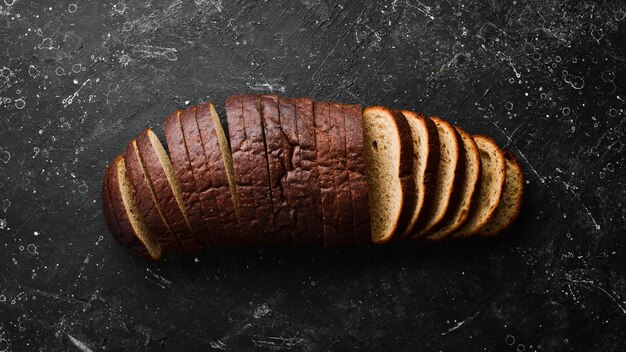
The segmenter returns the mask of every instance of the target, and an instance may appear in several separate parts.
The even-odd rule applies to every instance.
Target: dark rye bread
[[[365,163],[363,139],[363,132],[362,109],[360,105],[353,104],[351,105],[343,105],[343,110],[346,133],[347,166],[350,180],[350,188],[353,211],[354,245],[361,245],[371,243],[371,229],[369,211],[369,204],[367,188],[367,181],[365,171]]]
[[[306,101],[291,98],[279,97],[278,101],[280,117],[280,124],[283,141],[283,152],[285,172],[282,182],[284,194],[289,208],[290,220],[290,243],[297,246],[306,245],[321,245],[323,241],[322,217],[319,202],[318,180],[316,179],[313,162],[317,156],[315,152],[315,136],[312,121],[299,121],[306,119],[313,119],[312,108]]]
[[[320,196],[319,173],[317,162],[317,156],[315,134],[314,111],[313,102],[311,98],[296,98],[294,101],[296,109],[296,128],[298,139],[298,149],[297,158],[299,166],[301,187],[303,192],[302,197],[302,208],[299,209],[298,220],[306,226],[306,231],[303,232],[302,245],[317,246],[322,246],[324,242]]]
[[[411,236],[413,229],[416,225],[422,213],[426,213],[425,204],[429,206],[433,203],[436,196],[437,172],[439,168],[440,152],[440,145],[437,127],[434,121],[420,114],[404,110],[402,112],[410,126],[414,152],[413,171],[412,171],[415,190],[415,201],[410,204],[413,209],[409,211],[412,215],[410,220],[403,233],[395,239],[403,239]]]
[[[484,237],[489,237],[497,235],[511,226],[519,214],[523,202],[524,186],[524,181],[523,172],[517,160],[510,152],[506,151],[504,153],[506,168],[505,166],[506,175],[500,202],[493,216],[488,222],[477,234]]]
[[[481,230],[493,216],[494,213],[499,204],[506,175],[505,170],[505,161],[503,153],[494,141],[486,136],[478,135],[471,135],[479,150],[481,161],[481,175],[477,191],[479,192],[475,201],[470,210],[470,213],[465,223],[454,232],[453,238],[466,238],[475,234]]]
[[[260,111],[260,99],[258,95],[251,94],[247,95],[231,96],[227,98],[226,108],[237,190],[239,201],[241,224],[246,231],[247,245],[265,245],[273,243],[274,220],[272,199],[267,161],[265,154],[265,144]]]
[[[464,175],[458,178],[461,183],[459,187],[455,186],[455,193],[458,189],[460,193],[457,200],[451,203],[451,207],[444,218],[425,239],[435,241],[443,239],[452,233],[464,223],[468,216],[471,204],[474,199],[477,192],[475,192],[480,176],[480,158],[477,146],[471,136],[460,128],[455,127],[461,137],[463,158],[459,161],[463,163]]]
[[[180,185],[181,195],[187,217],[198,242],[205,246],[211,245],[210,240],[212,238],[211,234],[214,230],[204,220],[205,216],[203,208],[203,204],[199,199],[196,182],[193,173],[184,137],[180,120],[181,111],[179,110],[168,116],[163,125],[170,156],[174,171]]]
[[[149,127],[137,139],[137,144],[142,162],[150,182],[153,186],[160,207],[171,230],[177,238],[184,251],[191,251],[200,249],[202,247],[195,237],[185,213],[179,183],[175,175],[172,164],[167,153],[163,147],[158,137]]]
[[[227,242],[225,240],[224,228],[220,216],[220,211],[216,202],[216,198],[212,183],[212,176],[206,156],[200,133],[196,119],[197,106],[191,106],[181,112],[180,121],[191,168],[196,187],[196,191],[203,210],[204,218],[207,228],[211,229],[208,241],[211,245],[219,245]]]
[[[241,243],[246,240],[241,236],[238,224],[237,207],[236,209],[235,181],[233,176],[232,161],[226,137],[217,112],[212,102],[207,102],[197,107],[196,114],[196,120],[204,148],[211,177],[211,181],[214,191],[213,193],[225,234],[222,236],[224,239],[224,245],[232,245],[241,246]]]
[[[322,221],[324,236],[324,245],[332,248],[341,245],[337,239],[339,238],[338,234],[337,203],[335,187],[335,171],[336,163],[333,158],[330,134],[330,104],[326,102],[314,102],[314,112],[315,134],[317,149],[317,159],[319,174],[322,216]]]
[[[335,103],[330,103],[329,110],[330,127],[329,134],[331,141],[331,147],[336,149],[332,151],[335,158],[335,188],[337,201],[338,233],[340,244],[342,246],[354,246],[354,232],[353,207],[350,186],[350,181],[347,167],[346,134],[343,105]],[[326,246],[330,248],[333,246]]]
[[[291,165],[286,158],[292,158],[291,145],[285,140],[281,122],[281,118],[279,108],[279,97],[275,94],[261,96],[261,104],[263,124],[266,144],[266,151],[269,173],[270,186],[272,191],[272,199],[274,214],[276,238],[277,244],[291,244],[291,225],[290,208],[284,187],[289,185],[285,184],[284,180],[287,176],[288,168],[291,169]]]
[[[154,234],[150,232],[148,225],[140,210],[137,205],[134,192],[127,174],[124,158],[120,155],[110,165],[105,174],[105,178],[103,188],[103,202],[105,218],[112,234],[120,244],[128,248],[136,255],[154,260],[160,259],[162,255],[162,249]]]
[[[371,224],[372,228],[372,243],[384,243],[390,240],[394,234],[402,234],[409,223],[413,213],[415,198],[415,184],[412,173],[414,157],[412,136],[410,127],[405,117],[401,112],[378,106],[366,108],[363,112],[364,144]]]
[[[165,253],[181,253],[183,250],[178,240],[168,225],[163,212],[156,197],[154,188],[148,177],[139,154],[136,140],[132,140],[127,147],[124,156],[126,170],[135,195],[137,205],[145,219],[151,233],[155,234],[162,248]]]

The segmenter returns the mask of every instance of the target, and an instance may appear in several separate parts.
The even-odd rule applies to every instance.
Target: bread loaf
[[[232,247],[277,245],[322,246],[330,249],[367,244],[379,244],[411,238],[439,241],[446,238],[491,237],[510,227],[520,211],[523,198],[523,171],[512,154],[501,150],[493,140],[481,135],[471,135],[439,118],[428,118],[410,111],[399,111],[379,106],[366,107],[328,102],[314,102],[309,98],[289,98],[276,95],[243,94],[226,98],[226,107],[229,141],[213,103],[207,103],[177,111],[168,116],[163,124],[168,150],[151,129],[144,130],[106,169],[102,187],[103,214],[108,228],[118,243],[137,255],[154,260],[166,255],[195,251],[209,246]]]

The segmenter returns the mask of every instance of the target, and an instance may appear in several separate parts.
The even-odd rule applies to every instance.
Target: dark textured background
[[[123,350],[326,351],[623,351],[626,344],[625,159],[626,3],[618,0],[594,1],[517,0],[465,1],[418,0],[333,2],[316,0],[251,2],[210,0],[138,2],[3,0],[0,4],[0,351],[119,351]],[[407,108],[443,116],[471,132],[489,135],[518,155],[528,178],[524,209],[513,229],[499,238],[434,245],[406,244],[328,252],[321,250],[209,250],[152,264],[132,256],[108,235],[101,213],[100,188],[105,167],[142,128],[157,127],[171,110],[211,98],[222,108],[226,96],[237,92],[266,92]]]

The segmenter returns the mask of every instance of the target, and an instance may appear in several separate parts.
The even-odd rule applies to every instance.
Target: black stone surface
[[[0,351],[285,351],[624,351],[626,346],[625,163],[626,2],[620,1],[491,0],[469,1],[414,0],[333,2],[320,0],[248,2],[211,0],[123,1],[45,1],[5,0],[0,3]],[[102,218],[100,196],[101,177],[106,166],[142,128],[157,127],[171,110],[211,98],[223,109],[224,97],[238,92],[270,92],[321,99],[408,108],[444,117],[469,131],[490,135],[520,158],[528,180],[524,209],[514,228],[499,238],[433,245],[409,244],[329,252],[319,249],[208,250],[152,264],[134,257],[110,238]]]

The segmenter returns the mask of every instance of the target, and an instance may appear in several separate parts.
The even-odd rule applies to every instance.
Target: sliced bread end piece
[[[457,203],[453,208],[440,224],[436,226],[432,233],[424,238],[427,240],[432,241],[441,240],[452,233],[464,223],[468,216],[472,202],[475,198],[476,190],[480,175],[480,156],[476,144],[470,135],[459,127],[455,127],[461,138],[464,161],[463,174],[460,178],[463,182],[460,186],[460,192]]]
[[[518,216],[522,205],[524,190],[524,178],[522,169],[513,154],[507,151],[504,154],[506,166],[506,177],[502,193],[500,202],[491,220],[487,223],[483,229],[478,232],[478,235],[488,237],[496,235],[510,227]]]
[[[479,232],[487,223],[492,217],[500,201],[502,191],[506,176],[505,169],[505,160],[503,152],[491,138],[480,135],[473,135],[472,137],[478,146],[481,162],[481,175],[478,188],[478,194],[467,220],[453,235],[454,238],[467,238]]]
[[[416,198],[413,207],[412,215],[408,225],[400,238],[405,238],[411,235],[412,230],[416,224],[424,208],[425,203],[431,204],[430,198],[435,197],[435,190],[437,171],[439,167],[440,149],[439,138],[436,124],[430,119],[419,114],[409,111],[401,111],[407,120],[411,129],[414,153],[413,176]]]
[[[159,260],[162,254],[162,249],[155,235],[151,233],[145,220],[137,204],[133,188],[126,170],[125,161],[122,156],[118,156],[114,162],[113,166],[109,175],[109,188],[111,204],[124,240],[121,242],[128,246],[134,253],[147,257],[153,260]]]
[[[375,106],[366,108],[363,112],[364,144],[364,149],[366,165],[366,173],[370,212],[372,239],[372,243],[384,243],[390,240],[395,233],[402,233],[409,222],[414,208],[412,204],[415,200],[415,188],[412,174],[413,164],[413,142],[410,128],[406,119],[402,113],[383,107]]]

